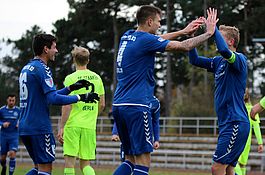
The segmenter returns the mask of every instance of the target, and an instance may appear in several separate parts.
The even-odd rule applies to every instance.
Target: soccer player
[[[196,66],[207,69],[207,71],[212,72],[215,78],[215,107],[218,119],[219,134],[217,146],[216,150],[213,156],[212,175],[234,175],[234,168],[237,163],[237,161],[245,146],[248,137],[250,126],[246,108],[243,100],[246,87],[247,73],[247,57],[241,53],[236,52],[239,40],[239,30],[235,27],[221,25],[218,31],[217,26],[214,35],[214,39],[216,43],[218,51],[222,56],[217,56],[212,59],[201,56],[198,56],[196,49],[192,49],[189,53],[190,63]]]
[[[64,105],[79,102],[77,101],[92,102],[99,99],[96,93],[90,93],[68,96],[69,93],[74,90],[89,86],[89,82],[85,80],[80,80],[71,85],[60,90],[56,90],[53,80],[51,71],[47,64],[49,60],[54,61],[55,55],[58,51],[56,47],[56,38],[49,34],[37,34],[33,40],[33,49],[35,57],[26,65],[25,65],[21,71],[19,79],[20,91],[20,103],[21,115],[19,121],[19,134],[30,156],[34,163],[35,167],[27,173],[27,175],[44,174],[46,175],[51,174],[52,168],[52,163],[55,159],[55,143],[49,113],[49,104]]]
[[[262,112],[265,108],[265,97],[263,97],[260,101],[260,102],[256,104],[251,108],[250,115],[253,120],[257,120],[255,118],[256,114]]]
[[[84,175],[95,175],[94,169],[90,165],[90,160],[95,159],[96,143],[96,127],[97,117],[100,112],[104,109],[105,105],[105,93],[103,83],[99,75],[92,71],[86,68],[89,62],[89,56],[90,54],[88,50],[82,47],[76,47],[71,51],[72,55],[74,64],[76,68],[76,71],[66,77],[64,83],[66,87],[79,80],[88,80],[91,84],[90,89],[83,89],[72,91],[71,95],[86,93],[91,91],[99,94],[100,102],[90,103],[79,102],[74,104],[68,105],[62,107],[62,117],[60,125],[60,129],[58,135],[58,139],[63,145],[63,151],[65,162],[64,175],[75,175],[75,161],[78,156],[80,163],[80,168]]]
[[[250,130],[247,142],[245,146],[244,150],[241,154],[238,160],[238,162],[235,168],[235,173],[236,171],[237,175],[246,175],[246,167],[248,160],[250,150],[251,146],[252,133],[252,129],[253,129],[258,143],[258,153],[262,153],[263,151],[263,144],[262,137],[260,129],[260,124],[259,115],[257,114],[255,118],[256,118],[256,121],[250,119],[250,111],[252,107],[248,90],[248,88],[246,88],[246,93],[245,91],[244,99],[250,121]]]
[[[1,164],[2,168],[1,175],[5,175],[7,167],[6,166],[6,161],[7,155],[8,153],[9,161],[9,175],[13,175],[14,171],[15,171],[16,159],[16,153],[18,149],[18,142],[19,138],[18,133],[18,121],[20,113],[20,111],[19,107],[15,106],[16,102],[16,96],[13,94],[9,94],[7,97],[7,105],[4,106],[0,108],[0,115],[1,135]]]
[[[160,146],[159,140],[160,134],[160,126],[159,122],[160,114],[160,103],[158,99],[154,96],[150,102],[149,106],[152,118],[152,127],[154,138],[153,148],[156,149],[158,149]],[[116,123],[114,122],[113,128],[112,131],[112,136],[111,140],[116,142],[120,140],[118,134]],[[120,155],[122,163],[123,162],[125,161],[124,151],[121,143],[121,150]]]
[[[202,19],[198,19],[192,22],[184,29],[176,32],[169,33],[159,36],[155,35],[160,26],[161,16],[161,10],[155,6],[147,5],[143,5],[138,10],[136,15],[138,26],[136,30],[130,30],[124,33],[121,39],[116,64],[117,82],[117,87],[115,91],[113,103],[113,114],[117,127],[120,139],[124,148],[126,160],[115,170],[114,175],[129,175],[133,171],[135,175],[148,174],[151,161],[150,153],[153,151],[151,128],[151,113],[148,105],[153,95],[155,83],[154,76],[154,70],[155,56],[156,52],[173,51],[187,51],[191,49],[205,41],[213,35],[217,20],[216,18],[217,14],[216,10],[210,11],[212,12],[208,17],[206,21],[207,30],[205,33],[193,38],[179,42],[180,41],[170,41],[170,39],[176,39],[176,37],[182,35],[193,34],[203,22]]]

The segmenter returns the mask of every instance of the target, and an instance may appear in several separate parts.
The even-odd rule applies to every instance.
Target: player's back
[[[72,107],[69,117],[65,126],[66,127],[77,127],[91,129],[96,129],[96,123],[98,114],[98,110],[99,102],[94,103],[90,103],[78,102],[71,105]],[[82,79],[87,80],[94,85],[94,92],[98,94],[100,96],[105,94],[104,88],[102,80],[100,76],[94,72],[87,69],[85,70],[78,70],[75,72],[69,75],[65,78],[64,85],[68,86]],[[71,95],[79,94],[83,94],[87,93],[92,92],[92,88],[90,85],[88,89],[84,88],[79,89],[72,92]]]
[[[121,104],[128,103],[136,105],[136,104],[149,105],[148,99],[151,98],[154,91],[155,81],[154,76],[154,72],[155,52],[163,52],[168,42],[167,40],[164,40],[158,36],[145,32],[129,30],[121,37],[120,46],[117,58],[117,78],[118,82],[114,97],[114,104]]]
[[[38,59],[33,59],[25,66],[23,68],[21,72],[19,80],[20,86],[20,100],[21,116],[19,124],[19,131],[20,135],[35,135],[48,133],[52,132],[49,115],[48,103],[45,94],[51,91],[55,90],[50,69],[45,64],[42,60]]]

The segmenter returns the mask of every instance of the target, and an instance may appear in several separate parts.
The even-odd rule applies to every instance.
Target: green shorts
[[[68,128],[64,128],[64,136],[63,134],[64,143],[63,145],[64,155],[79,157],[80,159],[87,160],[91,160],[95,159],[96,143],[96,130],[87,129],[83,128],[79,128],[75,127],[71,128],[66,127]]]

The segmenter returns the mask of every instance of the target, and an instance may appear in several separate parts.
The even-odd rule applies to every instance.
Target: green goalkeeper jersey
[[[65,127],[78,127],[90,129],[96,129],[96,123],[98,114],[99,106],[99,102],[95,103],[89,103],[81,102],[81,101],[70,105],[72,106],[72,108],[69,117],[66,123]],[[105,94],[103,83],[99,75],[94,72],[91,71],[86,69],[87,70],[78,70],[75,72],[69,75],[65,78],[64,85],[68,86],[82,79],[88,80],[90,82],[94,84],[95,88],[94,92],[98,94],[100,96]],[[71,92],[71,95],[80,94],[91,92],[91,85],[87,91],[86,88],[82,88],[78,90]]]
[[[265,108],[265,95],[260,101],[260,105],[264,108]]]

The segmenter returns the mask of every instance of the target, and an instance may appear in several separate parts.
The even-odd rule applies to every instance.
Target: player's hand
[[[259,113],[263,111],[264,110],[262,106],[261,107],[260,103],[258,103],[254,105],[251,109],[250,113],[250,117],[255,121],[256,121],[255,117],[257,113]]]
[[[10,123],[11,122],[4,122],[2,126],[5,128],[9,127]]]
[[[114,134],[114,136],[113,134],[111,140],[115,142],[119,141],[120,140],[118,135]]]
[[[83,79],[81,80],[79,80],[75,83],[69,86],[69,90],[72,91],[80,89],[85,87],[88,91],[88,87],[92,84],[88,81]]]
[[[208,10],[207,8],[207,18],[205,22],[206,26],[207,33],[210,33],[208,34],[213,35],[215,31],[216,23],[220,20],[217,17],[217,10],[213,8],[209,8]]]
[[[201,18],[196,18],[198,19],[194,20],[186,26],[183,30],[185,34],[189,35],[193,35],[197,30],[204,22],[203,17],[199,17]]]
[[[153,143],[153,147],[156,151],[160,146],[160,145],[158,141],[156,141]]]
[[[100,100],[100,99],[97,93],[91,92],[92,93],[80,94],[79,93],[80,99],[80,101],[82,101],[86,103],[98,103],[96,102]]]
[[[263,144],[259,144],[258,147],[258,153],[262,153],[263,151]]]
[[[62,129],[59,129],[57,136],[58,141],[62,144],[64,143],[63,136],[64,132],[64,128],[60,128]]]

